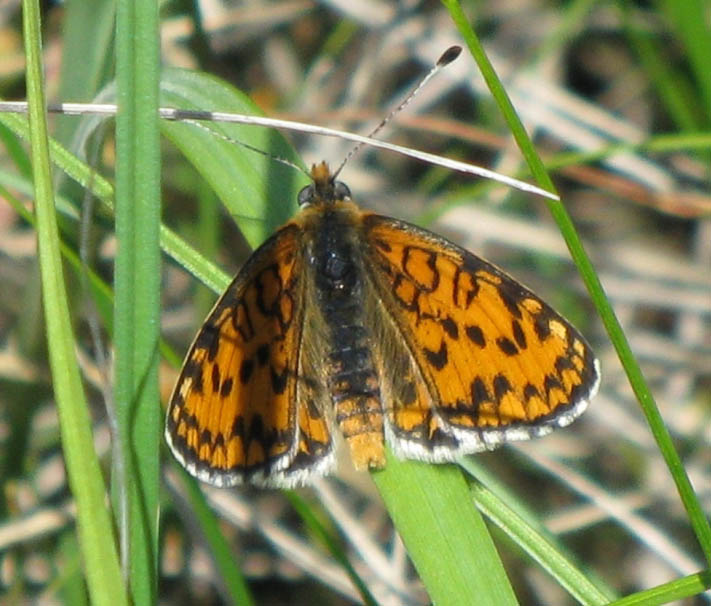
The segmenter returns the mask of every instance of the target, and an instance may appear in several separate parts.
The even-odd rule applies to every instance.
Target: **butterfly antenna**
[[[205,125],[198,121],[191,119],[184,119],[183,123],[189,123],[202,129],[210,133],[211,135],[216,136],[232,144],[236,144],[251,151],[259,154],[284,165],[291,167],[311,178],[310,173],[297,164],[282,156],[275,155],[244,142],[230,137]]]
[[[367,136],[369,139],[373,137],[386,125],[390,122],[393,117],[407,106],[419,92],[429,81],[433,77],[442,69],[457,59],[461,52],[462,48],[456,45],[448,48],[440,57],[432,68],[412,90],[397,107],[392,110]],[[338,175],[353,155],[357,153],[366,142],[359,142],[349,152],[333,175],[333,179]]]

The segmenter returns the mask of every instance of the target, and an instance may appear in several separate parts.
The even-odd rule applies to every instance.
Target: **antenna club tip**
[[[455,45],[448,48],[440,57],[437,62],[437,67],[443,67],[449,64],[458,58],[462,50],[462,46]]]

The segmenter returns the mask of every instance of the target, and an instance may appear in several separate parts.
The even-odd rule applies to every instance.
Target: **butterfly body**
[[[333,179],[325,163],[312,168],[313,184],[300,193],[301,211],[252,255],[210,314],[190,349],[169,406],[165,436],[177,457],[196,477],[217,485],[254,484],[282,487],[298,485],[333,469],[336,431],[344,437],[356,469],[379,468],[385,464],[385,441],[399,456],[433,462],[451,461],[462,455],[493,448],[508,440],[543,435],[555,427],[566,425],[583,411],[599,382],[599,366],[587,344],[575,329],[536,296],[495,267],[437,235],[401,221],[360,210],[350,199],[349,188]]]
[[[372,355],[372,336],[366,324],[365,307],[364,303],[369,286],[362,262],[358,229],[360,213],[355,205],[329,197],[324,200],[319,199],[313,210],[314,222],[303,232],[307,241],[305,269],[307,274],[306,283],[313,285],[316,304],[314,311],[319,317],[313,324],[324,327],[321,337],[326,345],[325,358],[328,397],[332,403],[335,422],[350,448],[351,456],[356,468],[381,467],[385,461],[383,438],[383,416],[378,374]],[[304,331],[315,330],[314,326],[304,325]],[[328,208],[319,208],[319,204],[327,204]]]

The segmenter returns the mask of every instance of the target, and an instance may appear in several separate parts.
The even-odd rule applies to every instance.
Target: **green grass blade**
[[[60,252],[59,237],[53,199],[41,65],[39,6],[35,0],[27,0],[22,8],[27,58],[27,87],[30,106],[29,117],[33,175],[35,184],[38,243],[49,355],[55,395],[57,401],[64,454],[70,484],[77,506],[77,520],[79,540],[84,558],[87,583],[93,603],[99,605],[123,605],[128,603],[121,575],[110,516],[106,506],[106,493],[97,456],[94,450],[91,428],[91,421],[74,352],[74,343]]]
[[[160,312],[160,157],[157,109],[158,105],[159,57],[158,5],[153,2],[129,0],[117,6],[117,91],[119,112],[116,121],[116,233],[118,244],[115,269],[115,398],[118,438],[122,445],[123,461],[115,479],[113,496],[118,513],[125,503],[125,516],[119,515],[119,525],[125,525],[132,596],[135,604],[151,604],[156,601],[157,589],[159,478],[160,466],[159,449],[163,420],[159,403],[158,375]]]
[[[479,513],[473,505],[469,487],[460,469],[453,465],[433,465],[410,461],[401,461],[388,452],[386,468],[371,475],[402,538],[433,603],[443,605],[476,604],[480,606],[518,604],[490,535]]]
[[[686,51],[688,59],[702,98],[701,104],[706,110],[704,114],[707,127],[710,121],[708,110],[711,105],[711,74],[708,68],[708,62],[711,55],[711,27],[709,19],[709,6],[707,0],[687,0],[680,2],[673,0],[660,0],[659,3],[671,22],[676,28],[678,36]]]
[[[647,590],[640,591],[621,599],[611,602],[608,606],[660,606],[695,596],[711,589],[711,571],[707,570],[672,581]]]

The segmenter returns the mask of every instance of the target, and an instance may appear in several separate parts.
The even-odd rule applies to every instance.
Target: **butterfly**
[[[312,183],[299,193],[300,211],[254,252],[209,314],[189,350],[168,406],[165,435],[172,452],[188,471],[202,481],[222,487],[249,483],[267,487],[295,487],[334,470],[336,445],[343,439],[357,470],[383,468],[386,442],[398,457],[437,463],[453,461],[460,456],[492,449],[508,441],[532,438],[569,424],[584,411],[600,382],[599,362],[580,333],[536,295],[496,267],[438,235],[403,221],[361,210],[351,199],[349,188],[334,177],[325,162],[311,167]]]

